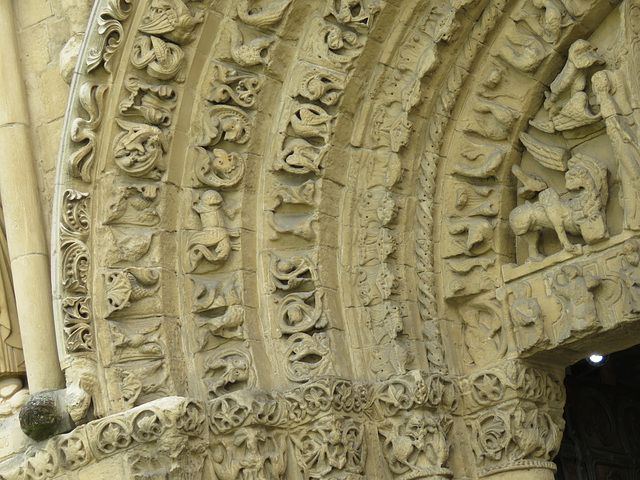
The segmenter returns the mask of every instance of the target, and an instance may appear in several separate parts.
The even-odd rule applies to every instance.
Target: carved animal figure
[[[248,67],[268,63],[268,49],[275,40],[270,37],[259,37],[254,39],[247,43],[245,43],[243,34],[236,25],[230,32],[230,54],[233,60],[241,66]]]
[[[515,208],[509,216],[509,223],[515,234],[524,238],[529,248],[529,260],[540,260],[542,256],[538,248],[538,242],[541,231],[546,228],[554,228],[566,252],[577,253],[580,248],[569,241],[567,233],[581,236],[589,245],[609,236],[604,215],[604,209],[608,197],[607,172],[606,166],[596,160],[581,154],[576,154],[569,161],[570,168],[565,175],[566,193],[561,195],[552,188],[547,188],[538,194],[538,202],[532,203],[528,202]]]
[[[287,8],[292,0],[286,0],[260,8],[260,7],[251,8],[249,4],[249,0],[238,0],[237,5],[237,12],[240,19],[246,24],[260,28],[267,27],[276,23],[282,19]]]
[[[249,382],[251,377],[251,372],[250,361],[245,355],[232,353],[219,357],[211,357],[206,360],[205,371],[205,375],[215,378],[209,385],[208,389],[213,398],[226,394],[240,384]]]
[[[196,16],[192,16],[187,6],[180,0],[153,0],[149,8],[148,12],[143,19],[140,28],[142,32],[154,35],[162,35],[168,40],[180,44],[188,43],[191,39],[191,34],[196,25],[200,23],[204,20],[204,14],[200,12]]]

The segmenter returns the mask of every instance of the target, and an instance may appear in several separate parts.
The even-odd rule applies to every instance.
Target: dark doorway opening
[[[640,480],[640,345],[612,354],[598,364],[592,364],[586,359],[567,368],[565,383],[567,395],[564,417],[566,424],[560,451],[556,459],[558,480]]]

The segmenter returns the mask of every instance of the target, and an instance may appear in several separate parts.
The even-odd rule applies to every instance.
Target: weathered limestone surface
[[[640,63],[637,0],[462,0],[19,0],[2,19],[16,28],[21,71],[14,74],[27,88],[20,136],[5,140],[0,192],[7,222],[16,231],[42,228],[51,235],[17,240],[7,232],[9,251],[26,252],[11,259],[20,326],[37,324],[19,309],[25,299],[54,312],[41,341],[58,351],[27,366],[30,394],[53,391],[30,399],[15,381],[0,385],[0,479],[174,478],[179,479],[552,479],[563,429],[564,367],[594,352],[605,354],[634,345],[640,328]],[[23,425],[48,421],[61,433],[36,444],[17,431],[17,412],[22,408]],[[20,195],[16,178],[21,169],[38,172]],[[22,345],[27,359],[35,341],[27,339]],[[50,244],[50,261],[37,243]],[[24,259],[36,255],[40,263],[27,265]],[[55,379],[63,370],[65,388]]]

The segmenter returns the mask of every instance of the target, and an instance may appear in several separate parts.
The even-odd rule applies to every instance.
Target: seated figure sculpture
[[[543,256],[539,249],[538,244],[541,232],[546,228],[554,229],[565,251],[576,254],[580,252],[580,246],[572,243],[566,234],[581,236],[587,244],[592,244],[609,237],[604,212],[608,196],[607,167],[597,160],[582,154],[575,154],[568,162],[568,169],[565,174],[566,193],[560,194],[553,188],[546,188],[538,193],[538,200],[532,203],[528,201],[512,210],[509,216],[509,223],[515,234],[522,237],[527,242],[529,257],[526,261],[541,260]]]

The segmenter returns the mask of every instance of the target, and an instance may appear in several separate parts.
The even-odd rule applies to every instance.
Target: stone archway
[[[127,459],[122,478],[141,478],[150,471],[173,478],[512,478],[551,479],[562,432],[563,368],[598,347],[602,353],[636,343],[638,270],[634,193],[639,187],[635,109],[635,3],[494,1],[437,3],[398,0],[258,1],[104,0],[96,2],[73,81],[58,169],[53,251],[54,294],[61,362],[67,378],[66,407],[78,427],[10,465],[17,478],[50,478]],[[535,261],[525,262],[524,239],[529,241]],[[537,232],[543,228],[542,251],[537,251]]]

